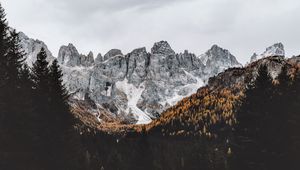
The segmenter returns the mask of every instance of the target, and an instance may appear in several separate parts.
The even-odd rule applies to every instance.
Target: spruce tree
[[[33,96],[34,110],[31,117],[32,117],[31,121],[33,125],[32,131],[34,136],[35,142],[34,140],[35,146],[33,149],[37,159],[43,168],[50,165],[50,158],[49,151],[47,144],[54,140],[50,134],[52,130],[48,128],[51,124],[51,118],[49,100],[50,102],[49,93],[50,95],[49,86],[49,81],[50,73],[48,65],[46,52],[43,47],[37,55],[37,59],[32,68],[33,92]]]
[[[237,114],[238,125],[235,128],[235,133],[234,131],[236,146],[234,151],[235,153],[233,162],[235,166],[234,169],[259,169],[265,167],[264,163],[264,159],[266,159],[264,152],[265,146],[266,144],[264,138],[266,127],[267,122],[270,115],[269,110],[270,105],[272,102],[272,97],[274,88],[272,82],[272,78],[269,73],[266,65],[261,65],[258,70],[258,74],[255,81],[247,87],[245,93],[245,97],[242,102],[242,104]]]
[[[0,122],[1,130],[4,126],[5,118],[5,112],[7,112],[7,108],[8,106],[5,99],[5,92],[7,76],[6,66],[7,64],[6,55],[9,47],[8,34],[8,28],[7,21],[5,17],[6,15],[3,8],[2,7],[0,3],[0,107],[1,113],[0,118]]]
[[[290,136],[289,137],[288,141],[291,141],[288,145],[288,155],[286,155],[286,158],[291,162],[288,162],[290,166],[294,168],[295,169],[299,169],[300,155],[300,135],[299,131],[300,127],[300,111],[299,113],[300,107],[300,68],[299,65],[296,69],[291,87],[291,95],[289,100],[290,104],[290,113],[288,122],[289,126],[289,130],[288,132]]]
[[[31,152],[31,148],[32,144],[31,139],[32,139],[31,128],[28,127],[31,125],[29,116],[32,110],[31,95],[31,87],[29,71],[24,64],[24,54],[19,43],[19,37],[15,30],[9,28],[6,20],[4,10],[0,5],[0,130],[0,157],[1,161],[7,164],[0,164],[0,169],[16,169],[25,165],[13,163],[24,159],[30,157],[28,153]],[[9,153],[11,156],[3,158],[1,153]]]
[[[67,102],[68,96],[66,89],[63,84],[62,79],[62,72],[59,67],[57,60],[54,60],[50,67],[49,88],[50,92],[49,95],[50,101],[49,101],[52,126],[48,128],[53,136],[55,140],[53,140],[50,144],[49,142],[49,147],[53,147],[52,151],[56,150],[56,155],[58,152],[61,157],[59,161],[64,160],[62,161],[66,162],[65,156],[70,153],[66,153],[67,143],[68,143],[66,138],[68,130],[72,127],[71,116],[69,109],[69,106]],[[57,162],[58,165],[63,165],[62,162]]]
[[[265,132],[263,136],[266,143],[265,148],[268,158],[266,161],[269,169],[285,169],[285,168],[289,169],[289,165],[287,155],[288,147],[290,140],[291,142],[289,129],[290,129],[289,121],[291,114],[291,88],[292,80],[289,74],[290,65],[286,63],[282,66],[281,72],[277,75],[277,84],[275,85],[272,101],[268,106],[270,111],[270,115],[266,123]]]
[[[63,76],[62,72],[58,64],[57,60],[54,60],[52,63],[51,67],[50,65],[50,72],[49,83],[51,99],[51,105],[54,107],[50,107],[53,109],[53,112],[61,112],[59,113],[55,113],[55,114],[64,120],[67,121],[66,119],[71,117],[66,116],[64,115],[69,115],[69,105],[67,101],[69,96],[65,86],[63,84],[62,76]]]
[[[33,84],[33,97],[35,106],[33,123],[37,130],[35,133],[38,137],[36,152],[39,156],[42,167],[46,169],[80,169],[82,157],[80,140],[78,135],[75,131],[73,125],[74,121],[69,109],[68,98],[68,94],[62,80],[62,72],[56,60],[54,60],[50,66],[46,60],[47,56],[45,50],[42,48],[40,53],[37,56],[37,60],[33,65],[32,74]],[[40,155],[44,155],[41,158]]]

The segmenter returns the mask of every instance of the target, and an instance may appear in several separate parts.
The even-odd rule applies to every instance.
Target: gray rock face
[[[161,42],[156,42],[152,48],[151,49],[151,53],[153,54],[168,55],[174,55],[175,53],[171,48],[167,41],[159,41]]]
[[[86,56],[84,55],[80,55],[80,63],[82,66],[89,67],[93,65],[94,63],[94,57],[92,52],[88,52],[90,53]]]
[[[257,57],[258,58],[272,57],[274,56],[283,57],[285,56],[285,52],[284,47],[282,43],[277,43],[267,48],[266,49],[262,54]]]
[[[95,61],[96,64],[102,62],[103,62],[103,58],[101,54],[102,53],[99,53],[96,58]]]
[[[265,49],[267,50],[261,55],[264,57],[280,56],[284,57],[285,56],[285,52],[284,47],[282,43],[277,43],[273,45]]]
[[[59,64],[69,67],[81,66],[85,67],[89,67],[94,65],[94,57],[92,52],[88,52],[90,53],[87,55],[79,54],[79,53],[74,45],[70,43],[68,46],[63,46],[60,48],[57,60],[58,60]]]
[[[251,56],[250,60],[250,64],[251,63],[257,60],[258,55],[255,53]]]
[[[73,44],[69,43],[68,46],[62,46],[59,51],[57,61],[58,59],[58,63],[59,63],[66,66],[70,66],[74,67],[75,66],[79,66],[81,62],[81,58],[79,53]]]
[[[50,62],[54,60],[54,58],[52,54],[48,49],[48,48],[45,43],[39,40],[35,40],[30,38],[23,33],[24,32],[19,32],[20,45],[23,49],[26,54],[26,62],[30,67],[35,62],[37,58],[36,57],[39,52],[40,52],[41,48],[44,48],[46,52],[47,56],[47,61]]]
[[[223,49],[216,45],[213,45],[210,50],[209,50],[204,54],[200,56],[201,61],[203,62],[205,66],[204,73],[206,74],[206,78],[210,77],[219,73],[223,71],[228,68],[233,67],[240,67],[242,66],[231,53],[227,50]]]
[[[212,76],[227,68],[240,65],[236,60],[234,56],[227,51],[217,46],[214,46],[200,58],[186,50],[182,53],[176,54],[167,41],[161,41],[154,44],[150,53],[144,47],[136,49],[124,56],[120,50],[112,49],[103,56],[99,53],[95,60],[91,52],[87,56],[79,54],[74,45],[62,46],[58,55],[58,60],[61,65],[64,74],[63,79],[73,99],[80,100],[92,100],[100,110],[106,109],[107,113],[110,113],[112,117],[126,116],[135,119],[138,124],[144,123],[148,123],[166,109],[185,97],[195,93],[197,89],[204,85],[209,76]]]
[[[250,60],[250,63],[262,58],[271,57],[283,57],[283,58],[285,57],[285,53],[284,46],[282,43],[275,43],[274,45],[267,47],[265,51],[259,55],[258,56],[255,52],[251,57]]]
[[[117,49],[113,49],[111,50],[104,55],[104,61],[115,56],[122,56],[123,55],[121,51],[122,50]]]

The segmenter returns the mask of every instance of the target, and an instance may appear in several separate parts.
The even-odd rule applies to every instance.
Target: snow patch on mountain
[[[136,49],[126,55],[122,54],[121,50],[115,49],[109,50],[103,57],[99,53],[95,60],[92,51],[87,55],[80,54],[72,43],[61,47],[57,58],[62,68],[63,74],[63,80],[72,98],[83,101],[90,100],[94,102],[97,107],[90,110],[100,108],[108,113],[113,117],[124,115],[130,119],[130,123],[145,124],[157,117],[165,110],[175,104],[182,99],[194,93],[207,82],[208,78],[215,75],[228,68],[232,67],[241,66],[230,52],[215,45],[199,58],[195,54],[190,53],[186,50],[182,53],[177,54],[166,41],[155,42],[150,52],[147,52],[145,47]],[[37,40],[30,39],[22,34],[20,37],[23,43],[23,48],[28,51],[35,51],[27,54],[30,59],[28,62],[33,62],[41,46],[46,47],[45,44]],[[50,52],[49,54],[50,58],[54,58]],[[131,120],[132,115],[136,121]]]
[[[128,102],[128,107],[126,111],[127,113],[132,114],[136,116],[138,121],[137,122],[136,124],[145,124],[150,123],[152,119],[151,119],[149,115],[144,112],[139,108],[138,109],[137,104],[142,94],[145,89],[145,87],[143,83],[137,87],[131,84],[129,84],[127,79],[122,80],[124,81],[118,81],[116,84],[116,88],[120,90],[126,94]]]
[[[285,57],[285,52],[284,45],[281,43],[276,43],[271,46],[267,47],[265,51],[262,54],[258,55],[255,53],[251,56],[250,63],[262,58],[278,56],[279,57]]]

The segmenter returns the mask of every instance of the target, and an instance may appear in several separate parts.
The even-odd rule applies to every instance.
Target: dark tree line
[[[9,27],[5,15],[4,9],[0,6],[0,161],[0,169],[83,169],[81,156],[80,143],[79,137],[73,128],[75,121],[69,110],[69,106],[67,102],[68,95],[66,89],[62,83],[62,73],[56,60],[50,64],[46,61],[47,56],[43,47],[37,57],[37,61],[33,63],[33,67],[29,68],[25,63],[25,55],[20,46],[17,32]]]
[[[290,73],[292,66],[287,63],[282,68],[281,72],[274,82],[268,71],[267,65],[261,65],[258,71],[258,76],[253,84],[249,85],[247,89],[240,109],[237,114],[237,118],[239,122],[234,133],[235,141],[235,153],[233,154],[232,169],[257,169],[261,170],[276,169],[286,169],[291,170],[299,168],[300,154],[300,136],[299,132],[300,110],[300,71],[298,67],[293,67],[295,72],[296,73]]]

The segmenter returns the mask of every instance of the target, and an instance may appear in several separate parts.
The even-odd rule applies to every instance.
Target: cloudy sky
[[[300,53],[300,0],[294,0],[2,0],[2,5],[6,11],[10,26],[15,27],[18,31],[22,31],[29,36],[44,41],[52,52],[56,56],[61,45],[73,43],[81,53],[88,53],[89,51],[105,53],[110,49],[115,48],[121,49],[125,53],[129,52],[135,48],[146,46],[149,51],[153,43],[162,40],[167,40],[176,52],[180,52],[186,49],[199,55],[215,44],[227,49],[243,63],[248,61],[253,52],[262,53],[266,47],[280,41],[285,45],[287,57]]]

